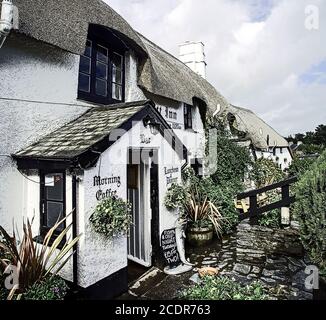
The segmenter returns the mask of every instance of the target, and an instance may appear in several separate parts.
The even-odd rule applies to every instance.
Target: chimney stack
[[[205,79],[206,79],[206,65],[207,67],[205,55],[204,44],[200,42],[187,41],[179,46],[179,60],[186,64],[188,67]]]

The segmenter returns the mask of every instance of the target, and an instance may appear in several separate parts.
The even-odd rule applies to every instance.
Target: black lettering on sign
[[[175,229],[170,229],[168,230],[164,230],[161,236],[161,246],[164,258],[166,262],[170,267],[170,268],[174,268],[178,266],[181,262],[177,247],[176,238],[176,233]]]

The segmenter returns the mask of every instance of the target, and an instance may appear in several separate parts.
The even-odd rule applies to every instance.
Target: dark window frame
[[[191,167],[194,171],[196,175],[200,178],[204,177],[203,176],[203,159],[201,158],[195,158],[191,160],[190,161],[190,165]]]
[[[63,218],[66,217],[66,172],[63,170],[40,170],[40,235],[41,239],[40,240],[44,239],[44,238],[47,233],[51,228],[46,225],[47,218],[48,214],[46,205],[48,201],[62,203],[63,205]],[[46,193],[45,176],[52,174],[62,174],[63,180],[63,196],[62,200],[52,200],[47,198]],[[56,230],[53,235],[53,239],[51,239],[50,244],[54,241],[57,236],[63,231],[61,230]],[[63,223],[63,229],[66,228],[66,220]],[[62,244],[65,240],[65,236],[61,243]]]
[[[184,122],[185,130],[189,129],[193,129],[193,125],[192,110],[193,106],[188,104],[184,104]]]
[[[90,74],[81,70],[81,63],[80,63],[78,75],[78,99],[85,100],[91,102],[108,105],[108,104],[123,103],[125,100],[125,53],[127,49],[121,40],[116,37],[109,29],[103,27],[91,25],[89,31],[86,45],[84,55],[81,55],[80,60],[84,57],[91,60]],[[102,96],[96,93],[96,80],[104,82],[104,78],[97,77],[96,67],[97,69],[97,63],[107,64],[107,78],[106,82],[107,88],[107,96]],[[113,81],[113,62],[115,54],[121,56],[121,84]],[[87,92],[80,89],[80,79],[81,75],[90,76],[90,91]],[[108,53],[108,59],[107,63],[102,62],[97,59],[98,47],[101,47],[106,49]],[[121,86],[121,100],[113,98],[113,85]],[[91,41],[91,56],[86,55],[87,45]]]

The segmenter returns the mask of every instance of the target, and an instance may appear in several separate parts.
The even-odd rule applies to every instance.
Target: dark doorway
[[[148,268],[152,266],[156,262],[159,251],[159,194],[158,171],[158,151],[150,148],[141,148],[139,149],[130,149],[129,152],[127,170],[127,197],[132,206],[132,215],[133,223],[130,229],[128,240],[128,260]],[[131,273],[135,273],[132,269],[133,263],[130,263],[131,269]]]
[[[152,256],[152,261],[154,265],[157,265],[160,260],[160,242],[159,237],[160,239],[159,230],[159,193],[158,170],[158,164],[157,160],[158,160],[157,150],[155,150],[153,155],[153,159],[150,171],[150,185],[151,205],[152,217],[151,226]]]

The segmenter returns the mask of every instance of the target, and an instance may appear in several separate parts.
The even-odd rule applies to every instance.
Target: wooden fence
[[[291,178],[259,189],[246,192],[238,195],[237,198],[240,201],[249,198],[249,210],[245,213],[240,214],[240,220],[243,220],[249,218],[251,224],[257,224],[259,216],[264,213],[275,209],[282,208],[289,208],[291,204],[295,202],[295,196],[290,196],[290,185],[294,184],[297,180],[296,176]],[[257,196],[261,195],[268,191],[279,189],[280,187],[282,196],[281,200],[267,205],[259,206]]]

